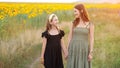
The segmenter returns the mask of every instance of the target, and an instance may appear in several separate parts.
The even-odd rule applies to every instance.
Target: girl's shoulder
[[[47,30],[46,30],[41,33],[46,34],[47,34]]]
[[[60,35],[62,38],[65,34],[64,30],[60,30]]]
[[[42,36],[40,37],[46,37],[46,39],[48,35],[48,31],[46,30],[42,32]]]
[[[64,32],[65,31],[60,29],[60,32]]]
[[[60,30],[60,33],[64,33],[64,30]]]

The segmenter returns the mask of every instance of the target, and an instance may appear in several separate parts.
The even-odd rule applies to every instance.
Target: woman
[[[64,68],[63,63],[62,57],[62,53],[61,51],[62,49],[66,57],[67,53],[67,51],[64,44],[63,38],[64,34],[65,34],[63,30],[60,30],[57,26],[58,21],[58,17],[54,14],[51,14],[48,19],[46,29],[42,34],[43,42],[42,50],[41,57],[41,63],[44,64],[45,68]]]
[[[67,68],[91,68],[92,52],[93,52],[94,36],[94,27],[93,23],[91,23],[88,17],[87,12],[85,9],[84,5],[82,4],[78,4],[74,6],[74,11],[75,19],[72,24],[69,35],[68,44],[69,44],[68,47],[68,53],[69,51],[68,56],[68,61]]]

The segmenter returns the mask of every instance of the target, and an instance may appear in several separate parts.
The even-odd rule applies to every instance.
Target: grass
[[[26,68],[26,64],[27,66],[35,57],[36,59],[36,56],[40,55],[41,43],[39,40],[41,40],[40,36],[39,36],[41,32],[39,31],[41,30],[26,30],[25,32],[20,34],[19,37],[17,37],[13,38],[8,41],[1,41],[0,46],[0,55],[1,53],[0,57],[2,64],[2,66],[5,66],[2,68]]]
[[[43,13],[31,18],[28,18],[27,14],[19,14],[15,16],[11,17],[7,17],[2,20],[0,20],[0,68],[27,68],[34,60],[34,59],[40,55],[42,39],[41,41],[41,32],[43,32],[45,28],[46,16],[47,18],[48,13],[44,12]],[[120,26],[120,16],[119,9],[115,8],[87,8],[91,22],[93,22],[95,26],[95,38],[94,51],[92,63],[93,63],[93,68],[119,68],[120,66],[120,57],[119,59],[120,53],[119,55],[120,49],[120,41],[119,43],[120,37],[120,30],[119,32]],[[62,10],[60,11],[56,11],[52,13],[56,13],[59,18],[60,22],[60,27],[64,30],[66,34],[64,39],[65,41],[66,46],[67,44],[67,40],[69,29],[70,24],[73,19],[73,11],[71,10]],[[37,63],[35,68],[38,68],[40,64],[38,63]],[[67,62],[64,59],[64,61],[65,67]]]

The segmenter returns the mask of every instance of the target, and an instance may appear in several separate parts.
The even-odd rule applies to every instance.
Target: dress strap
[[[88,22],[90,23],[86,25],[86,28],[92,23]]]

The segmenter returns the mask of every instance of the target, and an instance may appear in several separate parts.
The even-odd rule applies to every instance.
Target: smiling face
[[[74,14],[75,18],[79,18],[80,17],[80,13],[78,9],[74,8]]]
[[[57,25],[59,21],[57,16],[55,15],[54,15],[50,23],[52,25],[57,26]]]
[[[47,20],[46,30],[50,30],[52,27],[53,26],[57,28],[58,29],[57,25],[59,21],[57,15],[53,14],[49,15],[49,16]]]
[[[74,6],[74,10],[75,20],[73,22],[73,26],[76,27],[79,23],[81,18],[84,23],[89,22],[89,18],[86,10],[83,4],[77,4]]]

